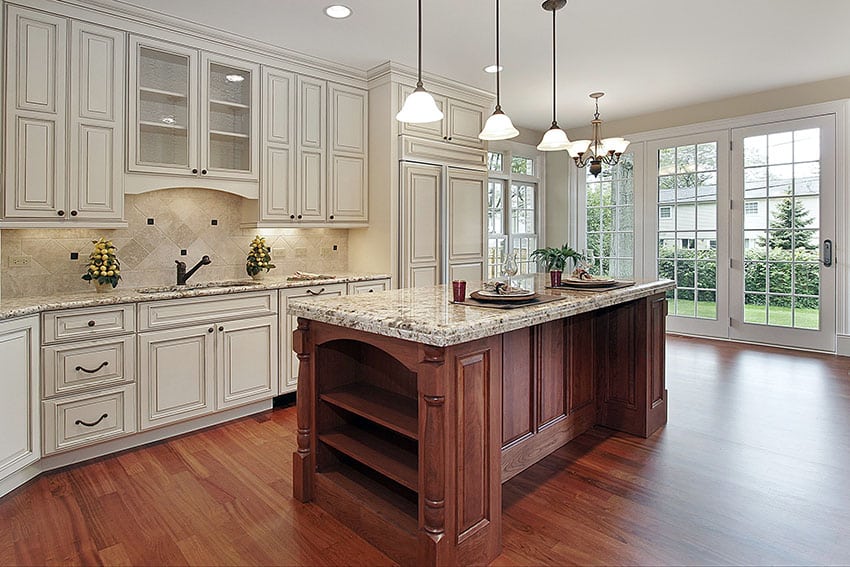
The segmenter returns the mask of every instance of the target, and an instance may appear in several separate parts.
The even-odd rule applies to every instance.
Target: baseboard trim
[[[840,356],[850,356],[850,335],[843,335],[839,334],[837,337],[837,347],[836,354]]]

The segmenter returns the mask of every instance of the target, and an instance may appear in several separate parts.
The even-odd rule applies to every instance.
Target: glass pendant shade
[[[570,142],[565,132],[556,125],[558,124],[554,124],[551,128],[545,132],[541,141],[536,148],[541,151],[558,151],[565,150],[569,147]]]
[[[496,110],[487,120],[483,129],[478,137],[483,140],[503,140],[512,138],[518,136],[519,132],[514,126],[510,118],[500,110]]]
[[[578,140],[569,144],[567,150],[570,156],[574,158],[579,157],[587,151],[590,146],[591,142],[590,140]]]
[[[616,137],[612,138],[603,139],[602,142],[604,145],[606,150],[612,151],[615,153],[622,153],[626,150],[630,143],[629,141],[621,137]]]
[[[444,117],[443,113],[438,107],[432,95],[425,90],[422,86],[418,86],[406,99],[401,110],[397,113],[396,118],[398,121],[408,123],[426,123],[438,121]]]

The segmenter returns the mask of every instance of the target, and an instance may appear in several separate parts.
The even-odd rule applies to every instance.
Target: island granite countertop
[[[534,289],[541,293],[560,296],[560,300],[508,309],[452,304],[452,289],[450,285],[400,289],[364,295],[293,300],[289,305],[289,314],[311,320],[440,347],[466,342],[642,298],[676,288],[672,280],[640,281],[631,286],[604,291],[561,289],[546,289],[549,274],[538,274],[524,280],[525,287]],[[477,282],[471,282],[468,291],[476,289]]]
[[[334,284],[390,278],[389,274],[348,273],[320,279],[289,281],[286,276],[268,276],[261,280],[246,279],[223,282],[192,282],[184,288],[176,289],[172,286],[133,288],[124,288],[120,286],[106,293],[96,293],[93,287],[90,291],[4,299],[0,300],[0,320],[34,314],[44,311],[127,303],[135,303],[160,300],[217,295]]]

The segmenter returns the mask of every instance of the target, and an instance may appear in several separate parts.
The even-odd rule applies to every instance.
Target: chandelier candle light
[[[619,137],[600,139],[600,133],[602,121],[599,117],[598,100],[605,94],[601,92],[594,92],[589,95],[595,102],[596,107],[594,118],[591,122],[592,126],[592,140],[578,140],[569,144],[566,148],[578,167],[583,168],[590,164],[589,172],[595,177],[599,176],[602,168],[602,163],[612,166],[617,164],[622,154],[631,142]]]
[[[501,72],[499,43],[500,33],[499,27],[500,17],[499,0],[496,0],[496,35],[496,104],[494,113],[488,118],[483,129],[478,137],[483,140],[501,140],[513,138],[519,135],[519,131],[514,126],[511,120],[502,110],[500,104],[500,76]]]
[[[438,108],[433,96],[424,89],[422,81],[422,0],[418,0],[418,78],[415,90],[408,95],[401,109],[396,116],[397,121],[408,123],[426,123],[440,121],[443,117],[443,112]]]
[[[542,3],[543,10],[552,11],[552,87],[553,91],[552,98],[553,118],[551,126],[545,133],[540,143],[538,144],[537,149],[541,151],[559,151],[567,149],[570,142],[566,134],[558,125],[556,118],[556,22],[556,11],[561,9],[567,4],[566,0],[547,0]]]

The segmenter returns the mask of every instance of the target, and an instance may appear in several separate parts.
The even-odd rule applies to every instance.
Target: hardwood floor
[[[647,440],[597,428],[579,438],[503,485],[503,551],[493,565],[595,564],[849,564],[850,555],[850,359],[679,337],[668,337],[669,423]],[[278,409],[193,434],[44,475],[0,500],[0,565],[106,564],[111,565],[311,565],[322,564],[385,565],[393,562],[315,506],[300,504],[291,497],[291,455],[295,445],[295,412],[293,407]]]

